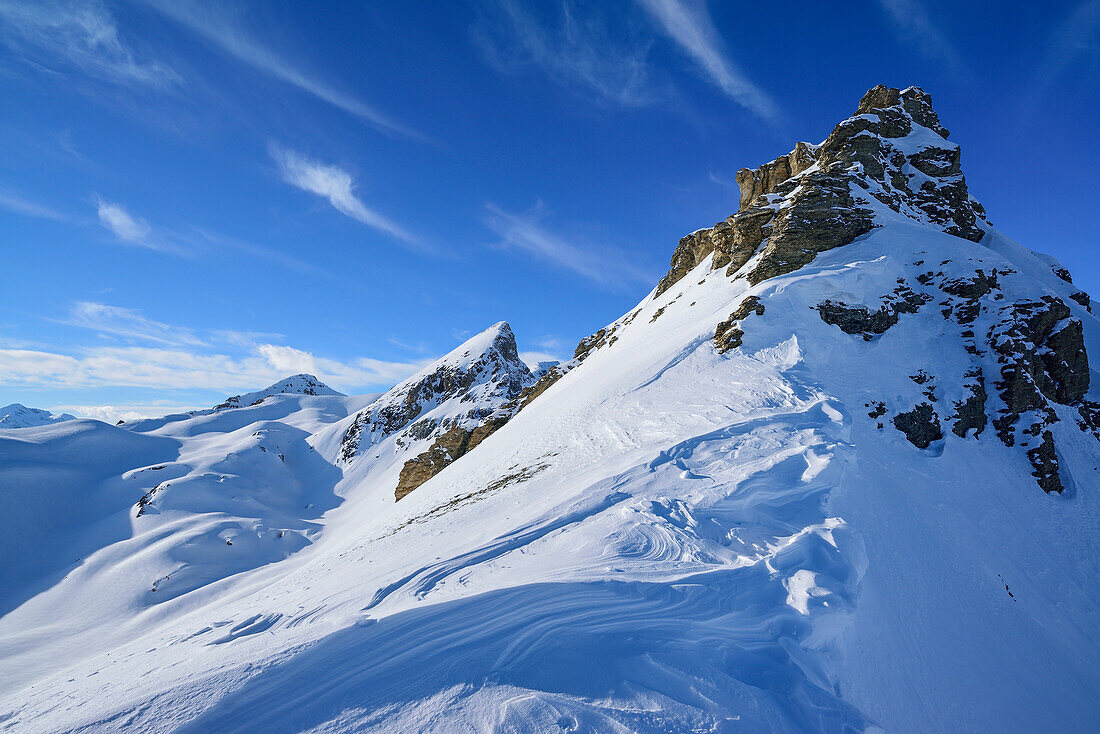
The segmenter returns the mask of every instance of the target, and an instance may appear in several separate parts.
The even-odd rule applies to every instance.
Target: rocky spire
[[[502,321],[469,339],[451,352],[392,389],[358,414],[347,430],[342,441],[341,459],[347,463],[355,457],[363,440],[372,445],[400,431],[408,441],[419,441],[457,429],[468,432],[505,411],[503,406],[514,400],[522,391],[536,380],[519,356],[514,335],[509,325]],[[430,418],[426,416],[445,404],[454,407]]]
[[[729,275],[744,275],[752,284],[799,268],[813,260],[817,253],[847,244],[875,227],[873,208],[876,202],[915,220],[932,224],[951,234],[977,242],[984,235],[985,213],[981,205],[970,197],[961,169],[959,145],[948,141],[947,134],[932,106],[931,97],[917,86],[901,90],[879,85],[864,94],[854,115],[838,124],[824,142],[816,146],[800,141],[791,152],[755,169],[741,169],[735,176],[741,192],[738,212],[711,228],[699,230],[683,238],[674,253],[669,273],[658,284],[657,293],[663,292],[710,255],[714,268],[725,267]],[[743,273],[738,272],[753,258],[755,266]]]

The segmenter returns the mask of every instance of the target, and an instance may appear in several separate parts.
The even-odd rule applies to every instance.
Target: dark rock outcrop
[[[877,335],[884,333],[898,322],[899,318],[896,312],[884,306],[874,311],[862,306],[849,306],[843,303],[827,300],[817,305],[817,310],[821,319],[826,323],[836,326],[847,334],[860,335],[867,341],[871,340]]]
[[[1001,319],[990,328],[989,342],[1000,366],[1000,380],[994,382],[1003,405],[993,423],[1002,442],[1008,447],[1042,436],[1042,444],[1027,451],[1040,486],[1047,492],[1061,492],[1062,488],[1053,436],[1046,427],[1059,420],[1054,404],[1077,406],[1080,414],[1087,416],[1090,412],[1085,397],[1091,380],[1081,321],[1071,318],[1071,310],[1060,298],[1048,295],[1038,300],[1019,300],[1003,308]],[[1091,430],[1086,419],[1081,427]]]
[[[740,188],[739,211],[711,228],[699,230],[682,239],[673,255],[669,271],[657,286],[658,296],[710,256],[712,268],[727,268],[727,275],[734,275],[757,253],[759,261],[745,276],[752,284],[802,268],[820,253],[849,243],[874,228],[873,214],[861,201],[873,198],[906,216],[936,224],[948,233],[977,242],[984,234],[985,209],[970,197],[962,171],[958,146],[946,141],[947,131],[940,123],[927,94],[917,87],[900,90],[879,85],[865,93],[854,116],[840,123],[820,146],[799,142],[792,152],[756,169],[740,169],[736,178]],[[895,141],[913,134],[918,127],[925,128],[943,144],[898,145]]]
[[[722,353],[741,346],[744,333],[739,324],[752,314],[763,315],[765,308],[757,296],[749,296],[743,300],[728,318],[717,325],[713,341],[718,352]]]
[[[895,415],[892,422],[897,429],[902,432],[913,445],[921,449],[926,449],[932,442],[942,439],[942,433],[938,418],[931,404],[927,403],[919,403],[912,410]]]
[[[1059,472],[1059,465],[1053,437],[1051,431],[1044,431],[1041,443],[1027,452],[1028,457],[1034,469],[1032,473],[1040,487],[1048,493],[1062,493],[1064,489]]]
[[[967,386],[970,392],[966,400],[955,403],[955,413],[953,417],[952,432],[961,438],[965,438],[969,432],[973,429],[975,438],[979,437],[986,427],[988,420],[985,409],[986,402],[988,397],[985,388],[983,372],[979,368],[968,373],[967,376],[976,378],[976,382]]]
[[[469,430],[456,425],[440,435],[428,450],[409,460],[403,465],[395,492],[395,499],[399,500],[420,486],[455,461],[476,448],[482,441],[501,427],[510,419],[511,415],[499,415],[491,418]]]

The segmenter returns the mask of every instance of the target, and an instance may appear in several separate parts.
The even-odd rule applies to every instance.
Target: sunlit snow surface
[[[615,343],[601,347],[477,448],[395,504],[396,472],[410,454],[384,442],[348,467],[337,461],[341,437],[367,398],[285,395],[254,406],[126,429],[85,421],[0,433],[0,488],[5,566],[0,625],[0,731],[654,731],[1088,731],[1100,721],[1100,610],[1096,442],[1068,418],[1058,423],[1069,490],[1049,497],[1036,486],[1026,459],[987,432],[976,440],[951,434],[922,452],[889,424],[879,430],[864,405],[873,399],[917,403],[923,389],[907,377],[920,368],[937,375],[941,406],[964,397],[955,377],[970,364],[956,330],[931,304],[868,343],[821,321],[812,307],[826,298],[868,304],[919,272],[918,259],[959,274],[1010,265],[1018,274],[1002,279],[1015,296],[1060,295],[1084,322],[1089,352],[1100,355],[1100,326],[1041,259],[994,232],[979,246],[883,211],[884,228],[755,288],[704,265],[621,319]],[[748,293],[760,296],[767,310],[746,320],[743,347],[718,355],[711,341],[715,328]],[[163,481],[178,481],[154,514],[135,515],[138,498]]]

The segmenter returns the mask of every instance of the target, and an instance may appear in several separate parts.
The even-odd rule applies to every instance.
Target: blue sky
[[[1100,294],[1096,235],[1100,70],[1100,0],[1061,3],[883,0],[854,3],[750,3],[685,0],[308,3],[208,3],[179,0],[76,2],[0,0],[0,405],[15,402],[111,418],[203,406],[298,371],[311,371],[345,393],[383,389],[495,321],[508,319],[529,359],[568,357],[577,340],[619,316],[644,296],[664,271],[679,237],[736,210],[735,171],[785,154],[799,140],[820,141],[874,83],[924,86],[962,150],[969,186],[1002,231],[1063,261],[1084,289]]]

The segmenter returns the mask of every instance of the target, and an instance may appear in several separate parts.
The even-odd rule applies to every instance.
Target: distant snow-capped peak
[[[258,403],[271,396],[282,394],[292,394],[316,396],[342,396],[343,394],[330,388],[313,375],[302,373],[288,377],[261,390],[228,398],[225,402],[215,406],[214,410],[223,410],[249,406]]]
[[[33,427],[47,425],[77,419],[73,415],[65,413],[59,414],[54,414],[46,410],[27,407],[19,403],[13,403],[0,409],[0,429],[11,429]]]

